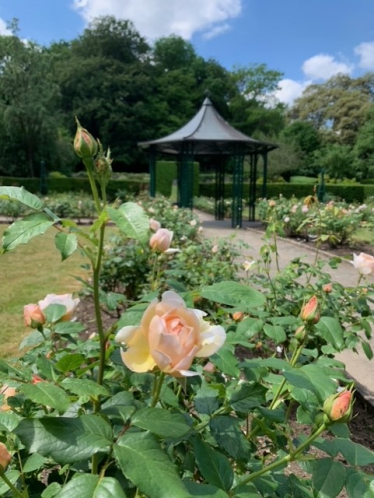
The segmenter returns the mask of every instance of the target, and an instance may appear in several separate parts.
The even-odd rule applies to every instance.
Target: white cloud
[[[306,77],[312,80],[325,80],[331,78],[331,77],[340,73],[346,74],[350,74],[353,70],[353,65],[348,63],[337,61],[333,56],[325,54],[318,54],[306,60],[302,65],[302,69]]]
[[[0,35],[5,36],[10,36],[12,34],[11,30],[8,29],[7,26],[6,22],[2,19],[0,17]]]
[[[208,31],[203,34],[203,38],[208,40],[213,38],[224,33],[231,29],[231,26],[227,23],[223,23],[225,24],[220,24],[216,25],[213,27]]]
[[[204,32],[206,37],[210,38],[227,30],[225,22],[240,15],[242,8],[242,0],[119,0],[73,0],[73,6],[87,22],[98,16],[111,15],[121,19],[131,19],[141,34],[151,39],[175,34],[189,40],[195,32]]]
[[[288,105],[292,105],[295,99],[299,98],[304,90],[308,85],[312,83],[310,80],[300,82],[290,79],[284,79],[279,82],[279,88],[274,93],[274,97],[279,101]]]
[[[374,42],[364,42],[357,46],[356,46],[354,50],[356,55],[358,55],[360,59],[358,64],[361,68],[369,70],[374,70]]]

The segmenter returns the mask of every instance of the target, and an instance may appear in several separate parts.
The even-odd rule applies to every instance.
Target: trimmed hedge
[[[156,192],[166,197],[170,197],[171,194],[173,181],[177,179],[177,161],[156,161]],[[199,196],[199,163],[195,162],[193,164],[194,171],[193,174],[193,196]]]
[[[347,202],[356,202],[363,203],[366,198],[374,195],[374,185],[349,185],[325,184],[325,193],[344,199]],[[281,194],[284,198],[290,198],[294,196],[298,198],[302,198],[313,194],[313,186],[308,184],[284,183],[267,183],[267,198],[277,197]],[[215,184],[202,184],[200,187],[200,196],[215,197]],[[232,184],[225,184],[224,193],[224,197],[228,198],[232,197]],[[247,183],[243,185],[243,198],[246,199],[249,197],[249,185]],[[262,186],[256,186],[256,197],[260,198],[262,194]]]
[[[75,192],[84,192],[91,193],[91,188],[88,178],[48,178],[47,183],[49,192],[53,192],[62,193],[74,191]],[[107,187],[107,194],[110,199],[114,199],[118,191],[120,190],[137,195],[140,191],[149,189],[149,184],[144,182],[125,180],[110,180]],[[5,186],[22,186],[27,190],[33,193],[38,193],[40,190],[40,180],[36,178],[0,177],[0,185]]]

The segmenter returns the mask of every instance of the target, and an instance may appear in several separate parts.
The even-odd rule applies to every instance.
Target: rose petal
[[[200,335],[200,341],[201,347],[199,351],[197,352],[196,357],[207,357],[212,355],[222,347],[225,342],[226,338],[226,333],[222,326],[216,325],[217,326],[212,326],[205,332]]]
[[[115,341],[120,343],[129,344],[129,343],[134,336],[139,327],[131,326],[125,326],[119,330],[115,337]]]

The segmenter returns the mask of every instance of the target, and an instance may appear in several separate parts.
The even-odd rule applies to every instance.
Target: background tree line
[[[265,64],[238,67],[229,71],[212,59],[206,60],[197,54],[192,44],[176,36],[160,38],[151,47],[130,21],[118,20],[112,17],[103,17],[93,21],[79,37],[69,42],[61,41],[46,47],[20,40],[15,21],[12,26],[13,36],[0,36],[0,175],[38,176],[40,160],[45,159],[49,170],[70,174],[78,166],[71,145],[75,130],[74,115],[106,146],[110,143],[117,171],[144,171],[148,160],[136,144],[140,141],[157,138],[174,131],[192,117],[200,107],[207,90],[218,111],[234,126],[250,136],[279,143],[281,148],[269,155],[272,175],[295,173],[310,175],[318,173],[322,167],[333,177],[363,178],[374,177],[374,75],[370,74],[357,78],[339,75],[322,84],[310,85],[290,109],[273,98],[282,76],[281,72],[269,69]]]

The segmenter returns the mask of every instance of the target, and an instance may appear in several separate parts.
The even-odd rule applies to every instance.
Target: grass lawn
[[[361,228],[356,231],[352,237],[353,241],[357,243],[362,243],[369,244],[374,246],[374,233],[372,229],[368,228]]]
[[[27,244],[18,246],[15,250],[0,255],[1,290],[0,295],[0,338],[1,344],[0,357],[13,356],[18,355],[18,347],[22,339],[31,330],[25,328],[23,320],[23,305],[33,303],[44,298],[46,294],[55,293],[59,294],[77,292],[82,285],[73,276],[87,276],[87,272],[79,266],[88,261],[78,251],[65,261],[61,263],[61,257],[54,245],[54,237],[57,232],[51,228],[45,235],[35,238]],[[1,238],[7,226],[1,224],[0,229]]]

